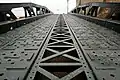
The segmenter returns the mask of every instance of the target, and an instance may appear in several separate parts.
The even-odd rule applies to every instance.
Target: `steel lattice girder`
[[[86,16],[84,15],[71,13],[71,15],[73,15],[81,18],[94,23],[99,25],[110,29],[120,33],[120,26],[119,28],[120,24],[119,21],[115,21],[107,19],[101,19],[94,17]]]
[[[108,2],[90,2],[92,3],[88,3],[80,5],[76,7],[72,10],[69,12],[74,12],[74,10],[76,10],[78,8],[83,8],[84,7],[85,8],[91,6],[101,7],[110,8],[119,8],[120,7],[120,3],[116,2],[118,3]]]
[[[11,21],[3,22],[0,23],[0,34],[4,33],[11,30],[17,28],[32,22],[44,17],[51,15],[52,14],[45,14],[37,16],[36,16],[23,19]],[[12,28],[12,29],[11,29],[11,28]]]
[[[69,15],[51,15],[34,22],[21,27],[15,29],[4,34],[0,35],[0,48],[1,46],[0,53],[0,80],[8,79],[13,80],[67,80],[81,80],[79,79],[88,80],[119,80],[119,74],[120,70],[119,67],[120,43],[119,38],[120,40],[120,35],[117,33],[104,27],[94,24],[79,18],[75,16]]]
[[[0,3],[0,12],[4,11],[8,11],[12,9],[12,8],[25,7],[30,7],[43,8],[48,9],[50,11],[47,7],[36,4],[32,3]]]
[[[119,20],[120,7],[120,3],[104,2],[106,3],[102,2],[92,2],[94,3],[89,3],[78,6],[71,11],[70,14],[74,15],[89,21],[95,23],[99,25],[101,25],[108,28],[113,30],[117,32],[120,32],[120,28],[119,27],[120,25],[119,21],[116,21]],[[106,19],[98,18],[99,14],[98,10],[99,11],[98,7],[99,8],[105,8],[109,9],[107,8],[111,9],[109,11],[109,13],[107,13]],[[114,14],[116,15],[116,20],[113,20],[112,19]],[[84,15],[79,13],[82,9],[84,11]],[[87,9],[88,11],[89,12],[86,11]]]
[[[30,72],[28,78],[27,76],[27,80],[46,80],[44,79],[51,80],[77,80],[81,79],[85,80],[89,79],[89,77],[93,80],[97,79],[93,76],[95,76],[90,69],[90,68],[83,56],[83,55],[76,42],[69,28],[64,20],[63,16],[61,14],[58,19],[58,20],[54,26],[47,39],[45,43],[45,44],[41,50],[39,55]],[[89,75],[87,74],[88,72],[89,74]]]
[[[93,70],[96,75],[97,79],[95,80],[118,80],[120,79],[119,74],[120,70],[119,63],[120,44],[120,40],[119,42],[120,37],[119,33],[116,32],[108,29],[104,27],[100,26],[97,25],[84,20],[74,16],[69,15],[65,15],[65,19],[69,26],[70,26],[73,33],[74,34],[79,45],[84,51],[84,56],[88,62],[91,66]]]
[[[0,35],[0,41],[1,46],[0,53],[0,80],[8,79],[9,80],[23,80],[23,79],[27,73],[28,72],[29,72],[31,66],[34,62],[38,53],[39,49],[42,45],[43,42],[44,44],[44,39],[45,39],[47,35],[50,30],[56,19],[56,15],[52,15],[54,16],[49,16],[45,18],[39,20],[27,25],[17,28],[14,30],[4,34]],[[52,20],[49,20],[50,19]]]
[[[53,14],[47,7],[39,5],[32,3],[0,3],[0,18],[1,16],[0,21],[0,34],[3,33],[4,33],[13,29],[29,23],[37,20],[43,17],[47,16],[51,14]],[[23,7],[24,9],[25,14],[24,18],[18,19],[17,17],[11,10],[15,8],[20,8]],[[36,8],[36,11],[34,12],[33,8]],[[39,11],[41,12],[43,13],[39,13]],[[9,16],[6,15],[8,14]],[[28,11],[28,15],[27,13]]]

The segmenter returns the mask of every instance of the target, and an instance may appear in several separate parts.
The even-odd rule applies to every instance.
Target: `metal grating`
[[[1,48],[0,51],[0,80],[23,80],[25,76],[26,76],[34,62],[35,59],[38,54],[39,50],[44,42],[44,41],[47,36],[47,35],[51,29],[53,24],[54,24],[57,15],[52,15],[34,22],[25,26],[20,27],[15,29],[15,30],[9,32],[2,35],[1,33],[0,37],[2,41],[3,38],[5,44],[4,45],[0,47]],[[10,38],[9,38],[10,36],[14,36]],[[16,32],[16,36],[15,34],[14,32]],[[9,39],[5,38],[8,37]],[[49,20],[50,19],[52,20]]]
[[[49,35],[48,39],[45,44],[38,57],[38,58],[35,63],[27,79],[28,80],[81,80],[79,79],[88,80],[95,80],[95,78],[93,72],[91,71],[89,66],[84,58],[80,49],[79,49],[77,44],[69,28],[64,20],[63,16],[61,15],[60,15],[57,22],[56,23],[53,28],[53,29]]]
[[[74,34],[79,45],[84,50],[84,54],[86,58],[86,59],[90,64],[92,67],[92,68],[98,79],[99,80],[118,80],[120,79],[119,76],[120,68],[118,67],[120,67],[119,63],[120,57],[119,59],[120,51],[119,41],[120,35],[118,33],[104,27],[100,26],[97,25],[84,20],[73,16],[67,15],[65,15],[65,19],[67,22],[69,26],[73,32],[73,34]]]
[[[120,40],[120,35],[117,33],[113,31],[98,25],[89,22],[71,15],[51,15],[29,24],[20,27],[3,34],[0,34],[0,80],[120,80],[119,76],[120,68],[120,57],[120,43],[119,38]]]

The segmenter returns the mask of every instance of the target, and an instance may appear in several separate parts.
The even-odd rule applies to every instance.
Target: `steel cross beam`
[[[15,14],[14,17],[12,17],[13,15],[12,15],[7,12],[11,12],[13,14],[11,11],[13,8],[17,8],[22,7],[25,9],[25,17],[29,17],[30,15],[30,17],[35,16],[36,16],[35,13],[38,15],[41,15],[37,12],[40,11],[40,9],[44,15],[45,14],[48,13],[52,13],[49,9],[44,6],[39,5],[32,3],[0,3],[0,12],[1,16],[0,14],[1,18],[4,18],[0,20],[2,21],[6,21],[7,17],[6,14],[9,14],[10,15],[10,19],[11,18],[14,20],[16,19]],[[34,12],[33,7],[36,8],[36,12]],[[28,11],[29,15],[29,16],[27,14]],[[40,8],[44,9],[45,10],[41,10],[42,9]],[[3,16],[5,17],[2,17]],[[6,19],[5,20],[5,18],[6,18]]]
[[[95,24],[91,23],[87,21],[71,15],[66,14],[68,15],[63,14],[65,15],[51,15],[33,22],[21,27],[15,29],[6,33],[0,35],[0,80],[81,80],[79,79],[88,80],[120,80],[119,74],[120,70],[120,61],[119,63],[120,57],[120,35],[117,33],[113,31]]]
[[[3,11],[8,11],[12,9],[12,8],[25,7],[33,7],[40,8],[44,8],[49,10],[47,7],[36,4],[32,3],[0,3],[0,12]]]
[[[89,3],[78,6],[73,9],[70,13],[71,14],[79,17],[89,21],[100,25],[108,28],[113,30],[117,32],[120,32],[120,27],[119,29],[120,24],[119,19],[120,21],[119,13],[120,15],[120,3],[104,2],[106,3],[102,2],[98,2],[94,3]],[[108,14],[107,12],[107,15],[105,19],[100,18],[98,17],[100,13],[99,14],[99,10],[102,8],[107,9],[109,10],[105,10],[109,12]],[[104,16],[104,14],[100,15],[103,16]],[[87,10],[89,11],[86,11]],[[82,13],[83,12],[85,13]],[[113,16],[114,15],[116,16]]]
[[[79,18],[75,16],[69,15],[64,15],[65,17],[66,22],[69,26],[72,33],[73,33],[78,45],[79,45],[80,49],[84,51],[83,52],[84,57],[87,61],[91,67],[91,71],[92,69],[94,74],[95,72],[96,78],[95,80],[118,80],[120,79],[119,74],[120,71],[119,58],[118,56],[120,52],[120,47],[119,40],[120,36],[119,33],[116,32],[101,26],[91,23],[90,22]],[[118,37],[115,37],[116,36]]]
[[[53,14],[47,7],[39,5],[32,3],[0,3],[0,34],[8,31],[21,26],[34,21],[40,19],[38,18],[44,17],[48,15]],[[16,8],[20,8],[21,7],[25,8],[24,9],[25,14],[24,18],[22,18],[18,19],[16,15],[15,17],[15,15],[12,11],[12,9]],[[33,8],[36,8],[36,11],[33,10]],[[9,15],[9,16],[6,15],[10,14]]]
[[[56,23],[53,27],[53,28],[49,34],[49,35],[44,45],[39,53],[39,54],[33,66],[32,67],[30,72],[25,80],[77,80],[81,79],[86,80],[96,80],[95,76],[92,72],[88,64],[84,58],[80,49],[79,49],[77,44],[71,32],[62,15],[60,15]],[[86,74],[89,73],[91,74]]]
[[[80,5],[76,7],[72,10],[69,12],[74,12],[75,9],[85,7],[93,6],[100,7],[111,8],[115,8],[115,7],[119,8],[120,7],[120,3],[107,2],[90,2],[92,3],[88,3]]]
[[[109,16],[111,19],[112,14],[116,13],[120,13],[120,3],[104,2],[97,2],[95,3],[94,1],[93,3],[89,3],[81,5],[80,5],[76,7],[72,10],[71,9],[71,13],[78,13],[79,9],[83,9],[84,7],[84,10],[90,7],[91,7],[88,12],[88,13],[83,14],[86,15],[94,16],[93,13],[95,13],[95,18],[97,15],[98,11],[98,7],[103,8],[110,8],[111,10],[109,12]]]
[[[29,73],[29,70],[31,70],[31,66],[33,65],[36,58],[39,53],[38,53],[42,46],[42,45],[47,37],[47,36],[51,30],[51,29],[53,25],[56,20],[57,15],[50,15],[52,16],[47,16],[44,18],[37,20],[26,25],[15,29],[6,33],[0,35],[0,80],[23,80],[25,76]]]

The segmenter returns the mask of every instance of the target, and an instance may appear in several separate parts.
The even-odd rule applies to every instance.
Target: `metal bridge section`
[[[65,15],[65,19],[72,31],[72,32],[76,38],[77,41],[80,47],[83,49],[84,53],[84,57],[87,61],[91,67],[91,68],[95,74],[97,79],[95,80],[119,80],[120,78],[119,76],[120,68],[119,69],[120,65],[119,60],[120,60],[119,55],[120,57],[120,43],[119,38],[120,40],[120,35],[117,33],[111,30],[106,28],[89,22],[71,15]]]
[[[60,15],[52,14],[52,12],[49,13],[45,12],[45,14],[44,14],[28,17],[21,19],[6,21],[0,23],[0,76],[0,80],[120,80],[120,45],[120,35],[118,32],[120,31],[118,27],[119,26],[119,22],[113,21],[101,20],[92,17],[73,13]],[[13,4],[14,7],[18,6],[26,6],[30,5],[30,4],[24,3],[26,4],[19,4],[17,5]],[[32,6],[41,7],[34,4],[31,4]],[[110,25],[110,27],[106,26],[104,26],[108,24]],[[93,22],[98,22],[98,24],[92,23]],[[102,23],[106,23],[103,26]],[[91,20],[92,22],[88,22]],[[5,9],[0,9],[3,10]]]
[[[0,54],[0,80],[24,80],[22,79],[26,76],[35,60],[38,54],[38,52],[44,41],[44,40],[47,36],[56,19],[56,15],[52,15],[34,22],[24,26],[17,28],[12,31],[6,32],[8,33],[2,34],[0,36],[0,47],[1,45]]]
[[[68,26],[65,22],[62,15],[60,15],[57,22],[54,26],[50,34],[49,35],[48,39],[46,41],[45,45],[42,49],[40,53],[40,55],[38,55],[38,57],[33,67],[27,80],[77,80],[81,79],[85,80],[90,79],[95,80],[95,78],[93,76],[92,72],[89,67],[86,61],[83,56],[82,52],[79,48]],[[34,74],[35,76],[35,77],[33,76]],[[88,73],[90,74],[87,74]]]
[[[32,3],[0,3],[0,33],[4,33],[13,29],[17,28],[21,26],[37,20],[48,15],[54,14],[47,8],[47,7],[39,5]],[[17,18],[18,16],[17,16],[12,12],[13,11],[11,10],[16,8],[23,8],[23,10],[24,16],[20,16],[21,17]],[[16,12],[19,13],[21,12]],[[35,7],[35,11],[34,9]],[[22,15],[22,12],[21,13]]]
[[[81,5],[78,6],[73,9],[69,14],[71,14],[79,17],[86,20],[97,24],[108,28],[120,33],[120,26],[119,28],[120,22],[119,23],[120,17],[120,15],[119,17],[120,13],[120,3],[118,2],[119,3],[105,2],[95,2],[91,3],[88,3]]]

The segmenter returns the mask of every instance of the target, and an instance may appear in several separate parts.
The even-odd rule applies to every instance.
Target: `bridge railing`
[[[70,14],[72,14],[78,16],[79,16],[79,17],[84,19],[95,23],[103,26],[109,28],[118,32],[120,32],[120,26],[119,28],[120,24],[120,3],[116,3],[106,2],[107,3],[103,2],[96,2],[92,3],[89,3],[81,5],[80,5],[76,7],[72,10],[71,10]]]
[[[42,17],[53,14],[47,7],[39,5],[32,3],[0,3],[0,33],[3,33],[15,28],[19,27],[26,24],[34,21]],[[24,16],[20,16],[18,19],[18,16],[14,15],[16,14],[11,11],[16,8],[23,8],[24,10]],[[35,7],[35,11],[34,9]],[[20,12],[19,14],[21,14]]]

